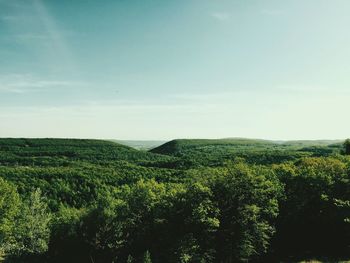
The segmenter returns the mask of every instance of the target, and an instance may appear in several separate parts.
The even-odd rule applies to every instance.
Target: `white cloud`
[[[220,21],[228,21],[231,17],[232,16],[228,13],[222,12],[214,12],[216,13],[212,13],[211,16],[212,17]]]

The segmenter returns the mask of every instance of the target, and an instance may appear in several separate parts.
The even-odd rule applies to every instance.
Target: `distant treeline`
[[[0,261],[16,263],[23,262],[49,263],[74,262],[78,263],[147,262],[161,263],[168,262],[289,262],[315,257],[338,258],[350,258],[350,142],[293,142],[281,143],[259,140],[233,139],[217,140],[174,140],[148,152],[136,150],[113,142],[96,140],[50,139],[0,139]]]

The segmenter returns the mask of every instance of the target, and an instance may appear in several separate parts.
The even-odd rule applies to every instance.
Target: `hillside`
[[[122,161],[135,162],[157,160],[162,158],[160,156],[146,152],[137,150],[131,147],[114,142],[101,140],[81,139],[10,139],[12,138],[5,139],[1,138],[0,141],[0,163],[19,162],[19,164],[26,164],[30,162],[38,164],[42,163],[48,158],[54,158],[63,161],[86,161],[95,162]]]
[[[134,182],[142,178],[162,177],[166,181],[174,172],[166,169],[154,168],[155,163],[172,161],[174,158],[137,150],[133,148],[110,141],[83,139],[22,139],[0,138],[0,177],[4,178],[17,184],[20,193],[28,193],[34,188],[43,188],[50,199],[49,205],[53,210],[57,209],[61,202],[79,207],[96,199],[99,191],[104,188]]]
[[[234,147],[264,147],[273,145],[273,141],[250,139],[242,139],[237,139],[178,139],[170,141],[151,150],[151,152],[172,155],[176,155],[182,152],[182,151],[186,151],[190,149],[200,149],[204,147],[223,147],[227,146]]]
[[[260,140],[238,139],[204,140],[173,140],[148,152],[110,141],[78,139],[24,139],[0,139],[0,257],[6,255],[5,263],[49,263],[72,262],[80,263],[143,262],[146,255],[155,263],[170,262],[224,262],[228,258],[233,262],[295,262],[312,257],[327,258],[349,258],[350,216],[350,157],[341,152],[340,142],[308,141],[279,142]]]
[[[271,149],[277,149],[281,150],[286,149],[300,150],[307,147],[341,148],[341,142],[337,140],[311,140],[307,141],[303,140],[297,141],[275,141],[255,139],[233,138],[226,138],[224,139],[178,139],[170,141],[151,150],[151,152],[164,154],[171,155],[176,155],[182,152],[187,151],[194,149],[198,150],[202,150],[206,148],[227,148],[239,150],[242,149],[246,150]]]
[[[337,141],[273,141],[252,139],[234,138],[226,139],[183,139],[173,140],[151,150],[151,152],[165,155],[174,156],[182,159],[191,160],[192,164],[203,165],[221,165],[227,161],[233,160],[238,157],[244,159],[250,163],[264,164],[269,163],[278,163],[288,161],[292,161],[302,157],[313,156],[327,156],[340,152],[341,144]]]

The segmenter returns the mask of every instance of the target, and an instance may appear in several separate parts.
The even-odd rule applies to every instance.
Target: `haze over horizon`
[[[178,138],[217,138],[238,137],[276,140],[319,139],[344,139],[350,136],[350,124],[348,116],[350,112],[350,30],[350,1],[342,0],[233,1],[191,0],[168,1],[162,0],[132,1],[0,0],[0,137],[40,137],[157,140],[168,140]]]

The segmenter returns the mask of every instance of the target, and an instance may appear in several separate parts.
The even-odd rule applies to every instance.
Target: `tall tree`
[[[244,163],[238,163],[221,170],[213,181],[212,188],[220,210],[220,226],[217,232],[216,249],[217,255],[216,260],[227,263],[236,262],[244,262],[252,259],[266,252],[269,246],[270,240],[275,231],[273,223],[278,214],[278,199],[282,190],[278,180],[273,172],[269,169],[258,166],[249,166]]]
[[[51,214],[47,211],[47,206],[41,194],[41,189],[37,189],[29,195],[29,199],[24,202],[20,216],[17,223],[15,237],[20,249],[17,253],[19,257],[20,256],[40,254],[46,252],[48,248],[48,244],[50,232],[49,225],[51,218]]]
[[[13,232],[16,226],[15,222],[15,218],[19,211],[20,205],[20,199],[15,187],[8,183],[0,177],[0,263],[4,259],[6,255],[11,253],[16,246],[14,240]]]

